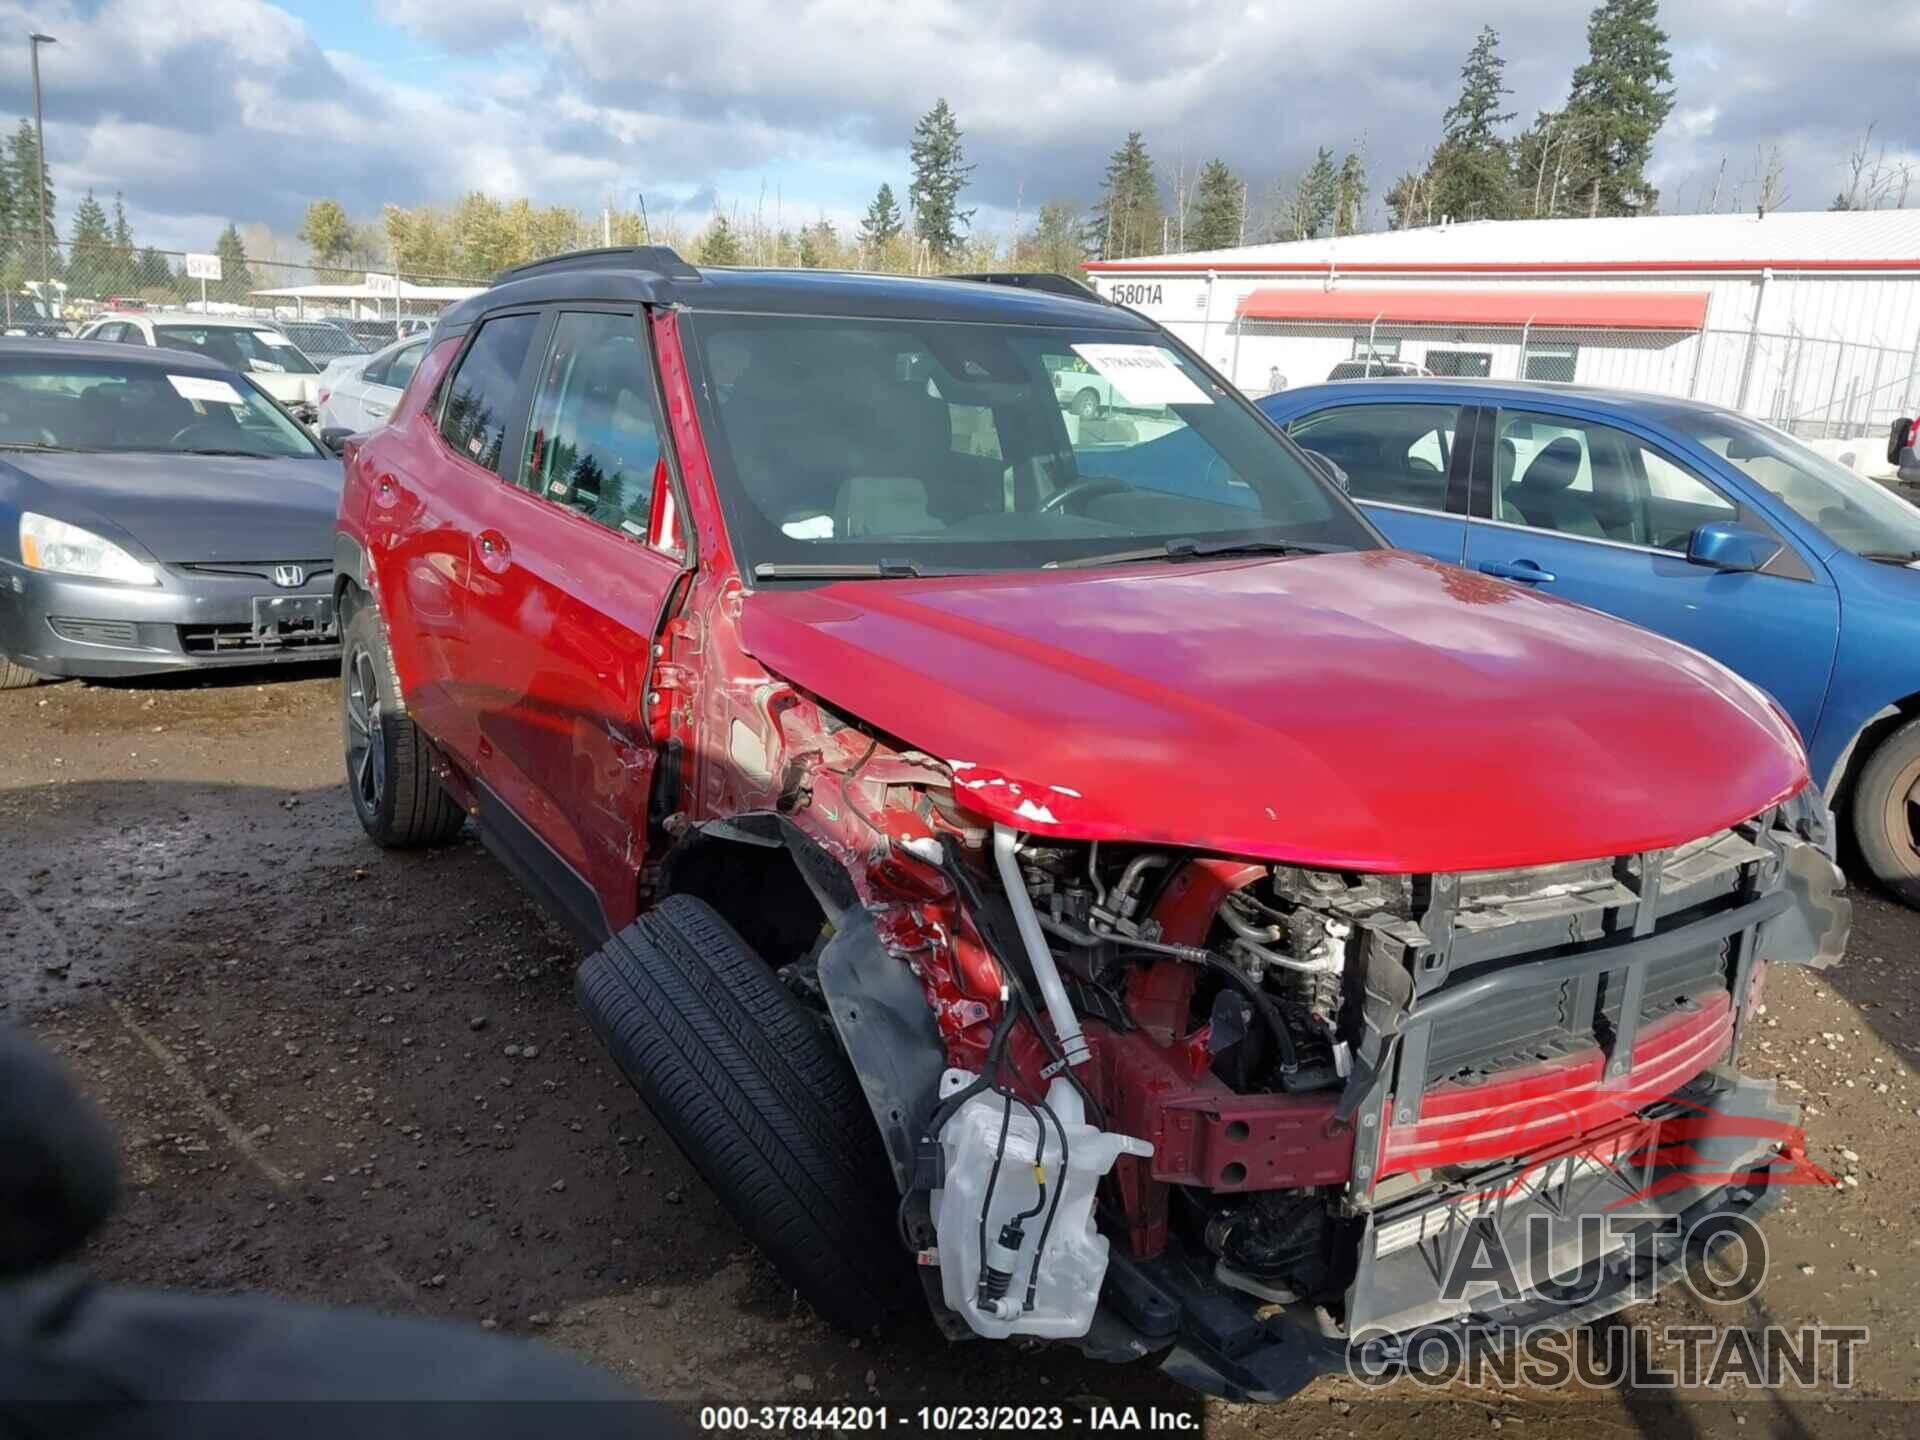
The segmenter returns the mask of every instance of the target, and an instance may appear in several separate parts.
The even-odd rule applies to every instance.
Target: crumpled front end
[[[1668,849],[1549,867],[1409,876],[1329,872],[1115,845],[1079,846],[1030,836],[1013,848],[1021,894],[975,900],[980,937],[1019,989],[1051,964],[1062,976],[1086,1059],[1074,1065],[1046,1036],[1008,1047],[1007,1094],[1038,1100],[1065,1070],[1081,1079],[1106,1131],[1140,1142],[1118,1155],[1100,1193],[1098,1228],[1111,1242],[1098,1315],[1078,1341],[1091,1353],[1118,1357],[1172,1347],[1169,1364],[1190,1382],[1227,1394],[1278,1396],[1362,1346],[1373,1365],[1392,1364],[1410,1331],[1491,1323],[1570,1324],[1631,1302],[1683,1259],[1701,1220],[1753,1212],[1807,1171],[1792,1111],[1732,1071],[1769,962],[1824,965],[1839,957],[1850,923],[1825,809],[1808,790],[1748,822]],[[1454,1273],[1464,1236],[1488,1236],[1510,1253],[1497,1280]],[[1046,942],[1042,956],[1011,922],[1028,906]],[[973,1252],[950,1258],[936,1237],[925,1262],[982,1264]],[[1045,1248],[1019,1265],[1046,1274]]]

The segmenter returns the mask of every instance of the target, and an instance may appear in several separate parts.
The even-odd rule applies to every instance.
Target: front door
[[[1496,417],[1491,453],[1475,466],[1474,515],[1466,541],[1469,566],[1618,616],[1703,651],[1773,695],[1806,736],[1815,732],[1839,637],[1837,593],[1818,561],[1803,555],[1759,517],[1646,437],[1570,413],[1502,409]],[[1783,549],[1763,572],[1723,573],[1685,559],[1692,529],[1712,521],[1736,522],[1782,539]]]
[[[619,930],[635,916],[656,752],[643,714],[652,643],[683,560],[648,543],[648,519],[656,489],[668,483],[648,330],[642,311],[579,308],[554,313],[539,342],[531,412],[522,440],[476,522],[467,629],[480,679],[476,700],[482,782],[516,823],[525,825],[519,868],[548,871],[532,877],[584,936]]]

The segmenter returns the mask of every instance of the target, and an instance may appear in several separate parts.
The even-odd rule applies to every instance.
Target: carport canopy
[[[1331,289],[1274,287],[1257,289],[1240,301],[1236,314],[1242,319],[1284,322],[1372,324],[1440,324],[1469,327],[1525,327],[1594,330],[1639,330],[1697,332],[1704,326],[1709,298],[1705,291],[1676,291],[1477,289]]]

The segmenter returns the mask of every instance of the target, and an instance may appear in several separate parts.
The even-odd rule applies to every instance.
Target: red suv
[[[780,1272],[831,1321],[863,1330],[923,1296],[948,1334],[1052,1338],[1111,1359],[1156,1354],[1192,1382],[1232,1395],[1281,1395],[1355,1348],[1391,1366],[1416,1328],[1575,1322],[1619,1306],[1774,1195],[1797,1159],[1790,1113],[1732,1069],[1768,963],[1831,961],[1849,924],[1799,739],[1772,701],[1701,655],[1584,609],[1389,548],[1340,490],[1179,340],[1134,312],[1049,284],[692,268],[664,249],[582,253],[520,268],[445,316],[390,423],[349,445],[338,539],[345,749],[354,806],[381,845],[444,843],[471,817],[488,846],[595,951],[578,972],[579,999],[618,1064]],[[1066,367],[1096,372],[1125,405],[1101,416],[1063,411],[1049,377]],[[1432,1259],[1470,1227],[1512,1263],[1453,1274]],[[1180,471],[1138,479],[1126,451],[1187,429]]]

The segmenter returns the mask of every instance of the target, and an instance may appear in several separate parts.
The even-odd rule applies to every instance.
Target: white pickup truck
[[[1112,382],[1083,361],[1073,364],[1054,364],[1058,357],[1047,356],[1044,361],[1051,373],[1052,383],[1059,406],[1084,419],[1091,419],[1123,405]]]

